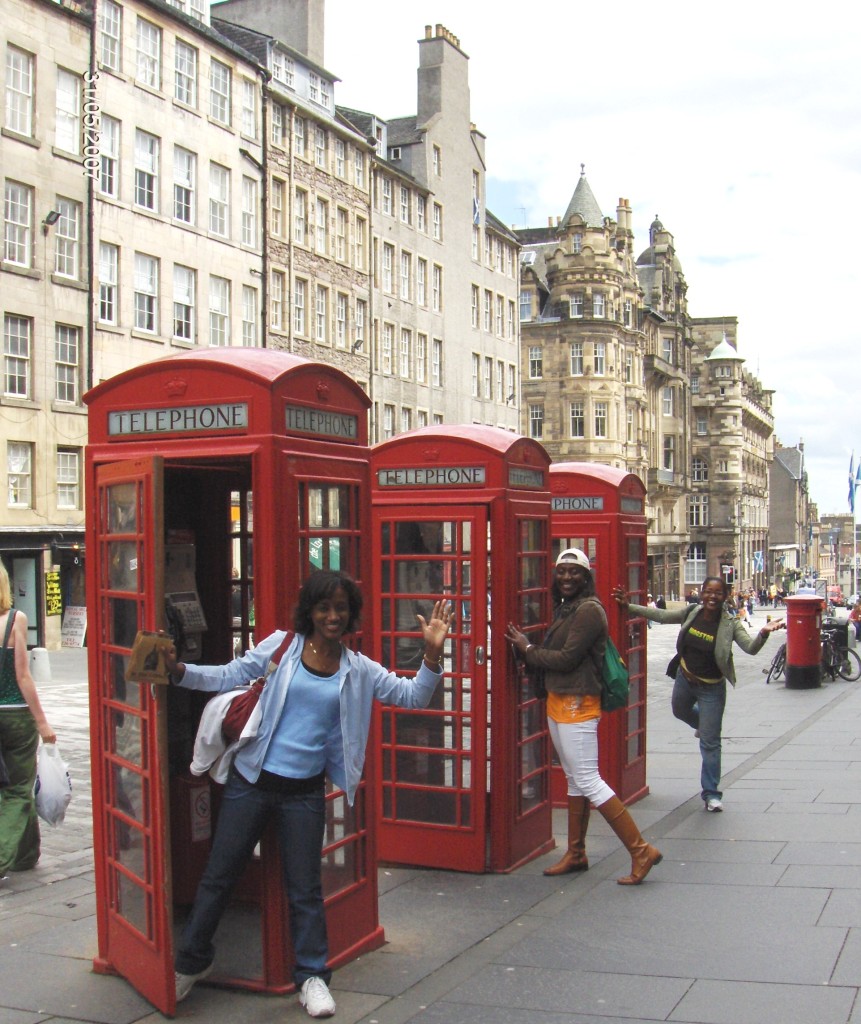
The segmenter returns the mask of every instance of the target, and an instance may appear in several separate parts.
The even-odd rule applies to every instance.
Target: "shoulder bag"
[[[246,725],[259,700],[268,678],[277,667],[281,659],[295,636],[294,631],[287,631],[284,639],[274,653],[269,663],[265,676],[259,677],[233,699],[222,721],[222,737],[229,744],[239,740]]]

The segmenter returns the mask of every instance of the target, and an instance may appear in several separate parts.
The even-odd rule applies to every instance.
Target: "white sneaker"
[[[721,799],[717,797],[710,797],[706,802],[705,809],[709,812],[722,812],[723,808]]]
[[[299,1001],[309,1015],[314,1018],[322,1018],[334,1016],[336,1005],[323,978],[314,976],[307,979],[301,987],[299,994]]]
[[[204,979],[212,972],[214,964],[210,964],[207,968],[195,974],[183,974],[179,972],[175,972],[175,998],[177,1003],[185,999],[189,994],[197,981]]]

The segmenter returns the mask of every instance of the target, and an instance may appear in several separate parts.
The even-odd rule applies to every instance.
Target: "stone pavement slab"
[[[856,993],[854,988],[752,983],[732,983],[705,980],[696,982],[667,1019],[674,1024],[833,1024],[847,1020],[852,1009]]]

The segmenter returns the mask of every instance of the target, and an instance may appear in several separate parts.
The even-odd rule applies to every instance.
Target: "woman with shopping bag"
[[[0,649],[0,747],[9,777],[9,785],[0,790],[0,878],[10,871],[25,871],[33,868],[38,861],[40,853],[40,833],[34,793],[38,745],[40,737],[44,743],[56,743],[56,736],[45,715],[30,671],[27,647],[27,616],[12,608],[11,588],[7,569],[0,562],[0,635],[3,639]]]

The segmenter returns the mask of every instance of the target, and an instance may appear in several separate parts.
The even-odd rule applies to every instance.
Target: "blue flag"
[[[854,514],[855,508],[855,490],[857,485],[854,461],[854,449],[850,458],[849,477],[849,488],[848,499],[850,512]],[[859,461],[859,470],[861,470],[861,461]]]

